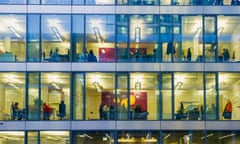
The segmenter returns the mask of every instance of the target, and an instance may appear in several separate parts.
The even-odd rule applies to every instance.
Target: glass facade
[[[240,20],[239,9],[240,1],[236,0],[1,0],[0,5],[0,88],[0,143],[5,144],[13,143],[26,144],[116,144],[120,143],[141,144],[187,144],[202,143],[207,144],[238,143],[240,127],[239,123],[240,117],[239,111],[240,97],[240,69],[239,65],[240,55]]]
[[[43,14],[29,14],[25,15],[21,14],[2,14],[0,19],[2,27],[1,43],[0,48],[1,52],[0,57],[1,62],[87,62],[155,62],[169,62],[182,63],[189,62],[193,63],[200,62],[204,62],[208,63],[215,62],[238,62],[240,58],[239,53],[239,30],[232,28],[237,28],[240,20],[240,16],[236,15],[218,15],[214,16],[202,15],[178,15],[136,14],[132,15],[126,14],[109,15],[100,14],[102,15],[54,14],[49,15]]]

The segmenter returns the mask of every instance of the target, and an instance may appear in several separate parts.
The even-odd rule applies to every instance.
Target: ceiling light
[[[100,43],[104,40],[103,39],[101,35],[100,31],[98,27],[93,27],[94,35],[96,36],[96,40]]]
[[[141,28],[139,27],[135,27],[135,40],[136,42],[140,42],[141,36],[140,38],[141,32]]]
[[[63,41],[62,37],[60,33],[56,27],[51,27],[51,29],[54,34],[59,41]]]
[[[22,37],[18,31],[13,27],[12,26],[8,26],[9,31],[10,31],[15,34],[18,38],[21,38]]]

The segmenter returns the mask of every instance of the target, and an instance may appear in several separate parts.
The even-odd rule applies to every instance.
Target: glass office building
[[[0,144],[7,144],[146,144],[240,144],[240,10],[240,0],[235,0],[0,0],[0,131]]]

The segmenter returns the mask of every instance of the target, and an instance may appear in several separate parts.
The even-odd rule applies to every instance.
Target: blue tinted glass
[[[71,4],[71,0],[42,0],[42,2],[40,3],[45,4],[60,4],[58,5],[65,4]]]

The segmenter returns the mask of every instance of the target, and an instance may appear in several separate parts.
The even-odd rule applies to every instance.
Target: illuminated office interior
[[[240,29],[239,0],[80,0],[1,0],[0,5],[0,115],[0,144],[151,144],[237,144],[240,140],[240,108],[240,69],[239,65],[240,57]]]

